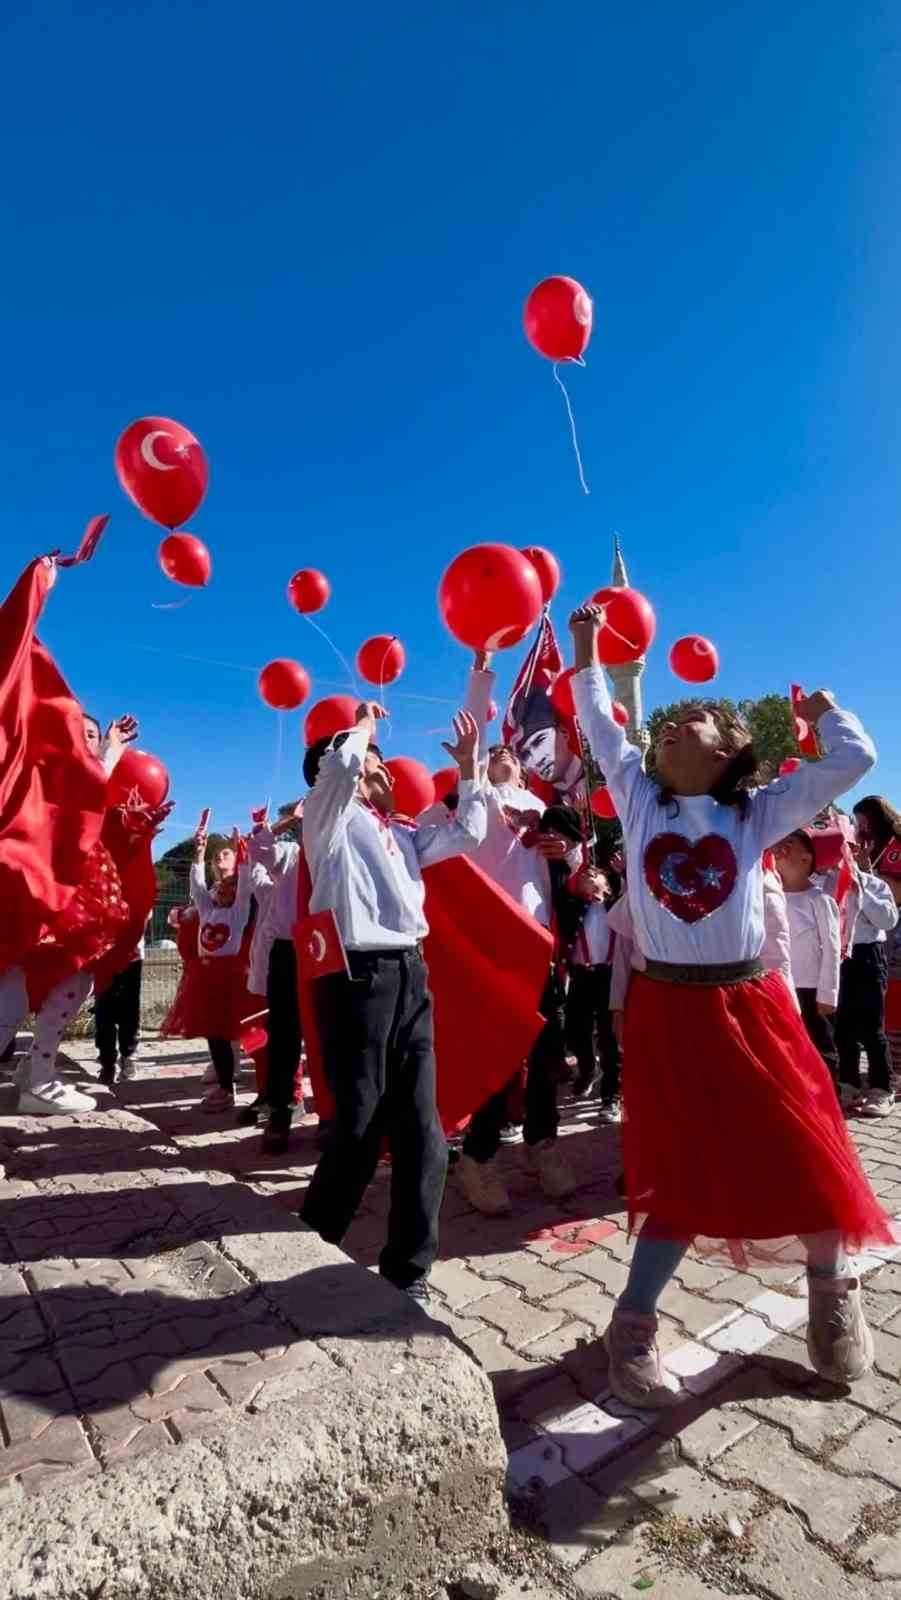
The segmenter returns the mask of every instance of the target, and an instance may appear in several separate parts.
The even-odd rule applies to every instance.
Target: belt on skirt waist
[[[758,959],[716,964],[679,964],[662,962],[648,959],[643,975],[654,981],[679,985],[717,987],[746,982],[762,977],[765,970]]]

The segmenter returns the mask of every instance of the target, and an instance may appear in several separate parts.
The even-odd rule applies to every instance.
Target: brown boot
[[[504,1182],[494,1160],[479,1162],[463,1153],[456,1167],[456,1174],[461,1189],[474,1208],[484,1215],[491,1217],[508,1216],[511,1211],[511,1202]]]
[[[662,1369],[657,1340],[657,1317],[616,1310],[604,1339],[609,1358],[608,1382],[615,1397],[626,1404],[649,1409],[665,1408],[678,1403],[681,1397],[680,1385]]]

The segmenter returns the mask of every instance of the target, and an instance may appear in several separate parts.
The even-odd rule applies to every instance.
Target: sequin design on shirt
[[[226,923],[208,922],[203,924],[200,930],[199,941],[200,947],[203,952],[209,954],[215,954],[227,943],[230,936],[230,928]]]
[[[685,923],[692,924],[700,921],[719,909],[731,895],[737,879],[737,862],[731,846],[725,837],[709,833],[694,843],[679,833],[665,833],[652,838],[646,849],[644,859],[644,876],[651,893],[670,912]]]

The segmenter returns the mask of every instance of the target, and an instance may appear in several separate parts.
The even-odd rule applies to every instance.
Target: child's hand
[[[193,856],[194,864],[202,864],[204,860],[207,846],[207,836],[206,832],[202,830],[198,830],[194,837],[194,854]]]
[[[836,1006],[825,1002],[817,1002],[817,1011],[820,1016],[829,1017],[836,1015]]]
[[[444,741],[442,748],[448,753],[458,766],[462,779],[475,779],[479,745],[479,734],[478,725],[470,713],[461,710],[453,720],[453,731],[456,737],[455,745]]]
[[[810,726],[814,726],[825,713],[836,708],[835,696],[828,690],[818,690],[811,695],[797,702],[794,708],[795,715]]]
[[[581,670],[596,663],[596,640],[605,619],[605,611],[603,605],[587,604],[576,609],[571,615],[569,623],[575,646],[575,662],[576,670]]]
[[[367,720],[374,722],[387,719],[389,714],[385,708],[375,701],[364,701],[357,706],[356,719],[357,723]]]

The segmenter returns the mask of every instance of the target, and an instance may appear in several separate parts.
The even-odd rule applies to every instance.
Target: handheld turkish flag
[[[881,875],[891,878],[901,878],[901,842],[897,839],[892,839],[883,851],[876,864]]]
[[[800,685],[792,684],[790,689],[795,735],[800,753],[806,757],[818,759],[820,754],[819,746],[815,729],[810,726],[805,719],[799,716],[797,709],[798,705],[806,699],[803,689]]]
[[[295,930],[299,972],[302,980],[309,981],[342,972],[349,975],[349,967],[334,912],[328,909],[321,912],[309,915],[300,921]]]

